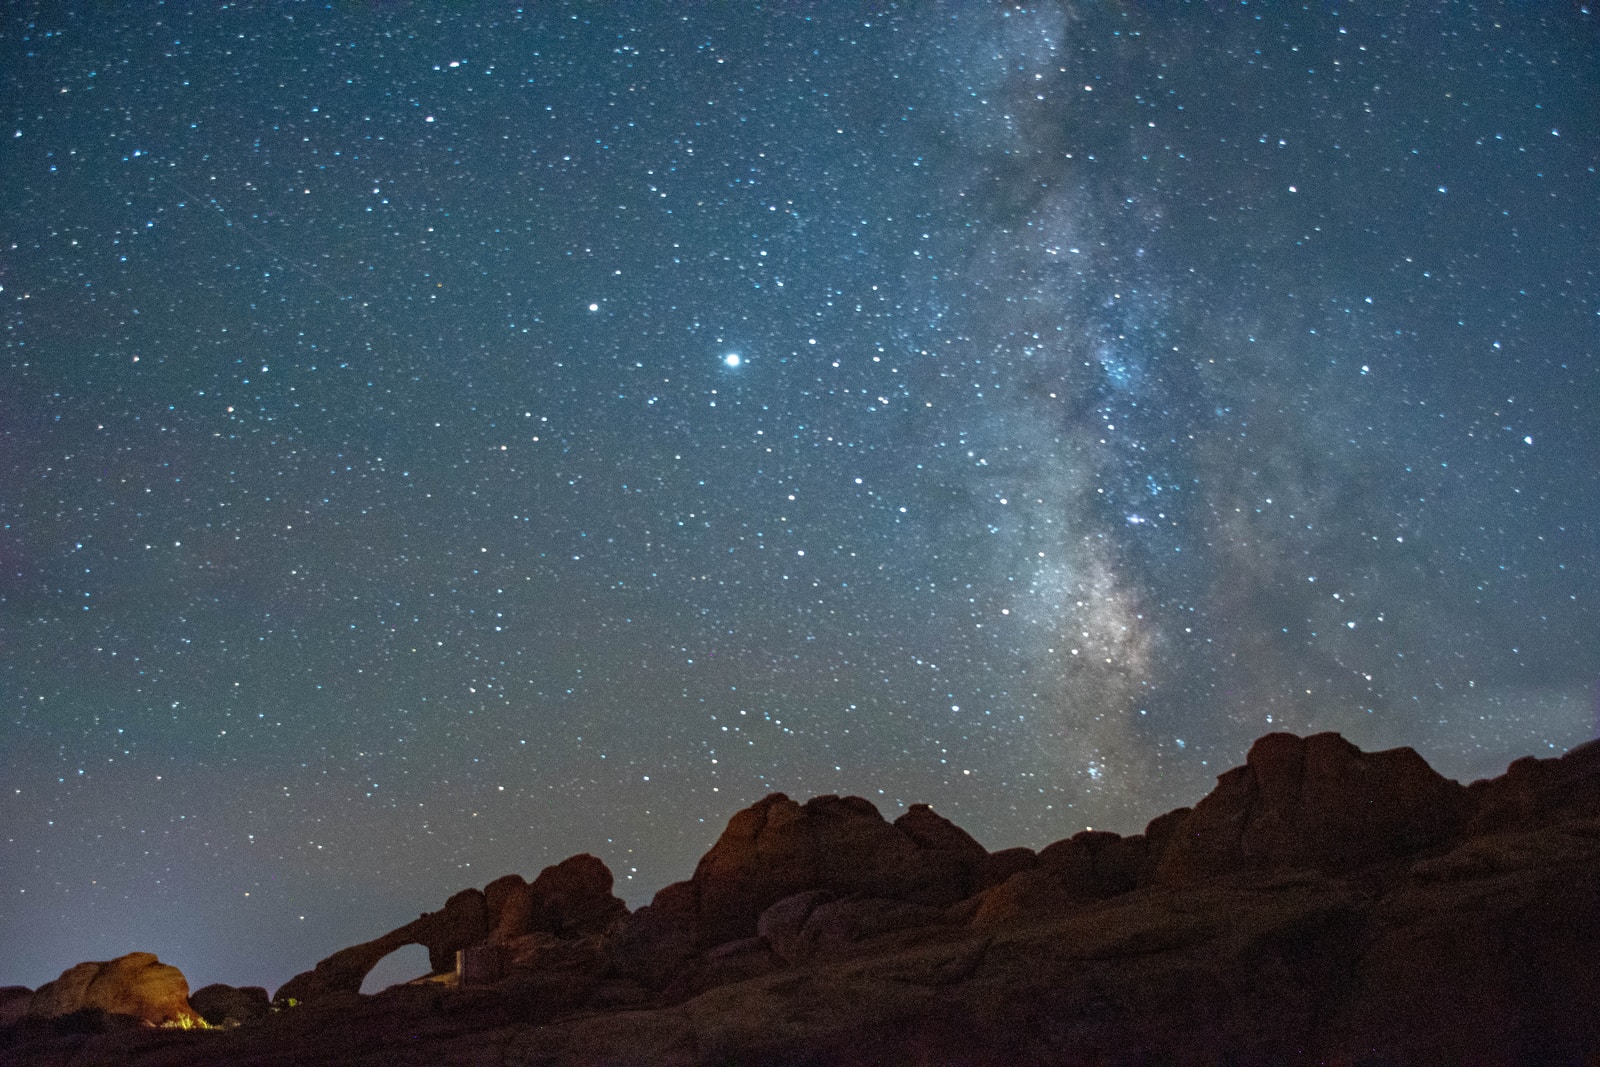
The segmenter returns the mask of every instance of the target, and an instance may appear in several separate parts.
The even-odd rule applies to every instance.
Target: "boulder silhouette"
[[[188,995],[190,1004],[211,1026],[236,1026],[259,1022],[270,1014],[271,1008],[267,991],[259,986],[238,987],[222,984],[210,984]]]
[[[527,883],[518,875],[507,875],[484,888],[492,939],[501,942],[530,933],[572,934],[600,934],[628,912],[625,903],[612,894],[613,874],[600,859],[588,854],[580,854],[544,869],[532,883]]]
[[[1472,805],[1465,788],[1439,775],[1410,747],[1365,753],[1334,732],[1303,737],[1276,732],[1255,741],[1244,765],[1219,776],[1217,787],[1183,818],[1159,858],[1155,875],[1164,883],[1189,883],[1229,871],[1306,867],[1326,872],[1346,872],[1397,858],[1445,841],[1464,830]]]
[[[988,854],[970,836],[920,804],[890,825],[872,804],[861,797],[821,796],[799,805],[782,794],[773,794],[733,817],[724,833],[699,863],[693,877],[697,945],[706,947],[754,935],[760,914],[780,899],[815,888],[841,895],[857,894],[932,906],[949,906],[975,890]]]

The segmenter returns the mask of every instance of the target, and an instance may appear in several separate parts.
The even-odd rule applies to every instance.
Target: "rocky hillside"
[[[611,892],[611,873],[594,856],[575,856],[527,881],[515,874],[455,895],[439,911],[323,960],[275,992],[214,986],[173,1001],[172,974],[147,955],[75,968],[41,990],[0,993],[0,1059],[39,1064],[628,1064],[1405,1063],[1595,1063],[1600,1046],[1600,743],[1551,760],[1520,759],[1501,777],[1464,786],[1439,776],[1411,749],[1364,753],[1335,734],[1270,734],[1198,804],[1163,815],[1134,837],[1087,831],[1043,848],[991,852],[924,805],[889,823],[864,799],[822,796],[800,804],[778,793],[737,814],[692,874],[631,914]],[[436,974],[371,997],[357,992],[365,975],[388,952],[411,943],[427,946]],[[86,997],[82,971],[150,975],[154,1008],[132,992]],[[191,1008],[216,1028],[173,1029]]]

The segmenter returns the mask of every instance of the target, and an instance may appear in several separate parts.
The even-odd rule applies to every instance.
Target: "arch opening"
[[[374,994],[394,985],[404,983],[429,974],[431,970],[428,949],[419,943],[412,943],[398,948],[380,959],[367,974],[360,987],[361,994]]]

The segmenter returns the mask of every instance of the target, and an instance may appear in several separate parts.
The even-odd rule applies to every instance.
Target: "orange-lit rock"
[[[132,1017],[147,1025],[200,1026],[202,1018],[189,1004],[187,980],[177,967],[161,963],[153,953],[134,952],[109,961],[79,963],[65,971],[59,978],[40,987],[29,996],[12,999],[0,1011],[0,1022],[15,1022],[25,1019],[50,1019],[88,1010]]]

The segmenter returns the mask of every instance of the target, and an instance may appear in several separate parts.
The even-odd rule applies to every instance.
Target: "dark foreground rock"
[[[232,1027],[259,1022],[270,1016],[271,1008],[266,990],[261,987],[235,987],[223,984],[211,984],[189,994],[189,1004],[211,1027]]]
[[[801,805],[777,794],[738,814],[692,876],[631,915],[610,904],[610,874],[591,857],[574,858],[533,880],[500,879],[481,894],[475,951],[490,951],[499,968],[479,986],[435,978],[372,995],[301,981],[308,997],[238,1029],[184,1033],[145,1028],[68,1033],[0,1029],[0,1053],[29,1063],[238,1064],[699,1064],[1600,1063],[1600,746],[1591,743],[1556,760],[1519,761],[1501,778],[1464,787],[1440,777],[1409,749],[1365,754],[1336,735],[1264,737],[1210,795],[1130,836],[1086,832],[1042,849],[991,853],[923,806],[890,823],[860,798],[822,797]]]

